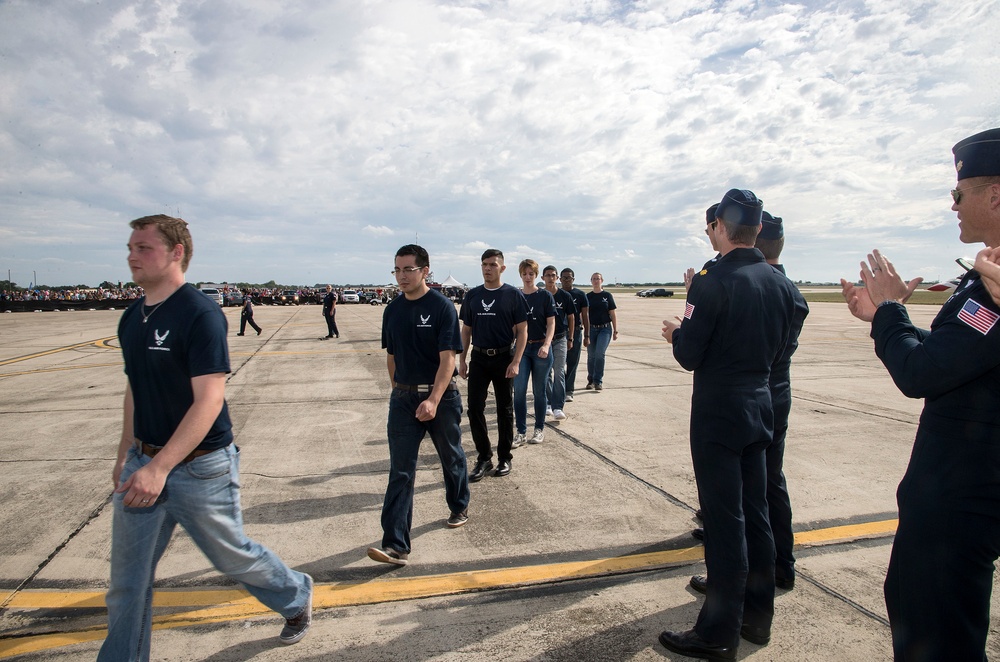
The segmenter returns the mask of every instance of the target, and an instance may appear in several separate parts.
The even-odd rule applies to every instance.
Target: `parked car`
[[[298,305],[300,301],[298,292],[294,290],[285,290],[279,295],[273,298],[274,304],[287,305]]]
[[[671,290],[660,288],[654,289],[645,296],[650,297],[672,297],[675,293]]]
[[[223,306],[223,297],[221,293],[218,289],[214,288],[200,288],[200,291],[217,303],[221,306]]]
[[[637,293],[635,294],[640,297],[647,297],[654,290],[650,289],[646,289],[635,292]]]
[[[360,296],[356,290],[344,290],[342,294],[342,299],[344,303],[360,303]]]
[[[230,290],[224,294],[224,306],[241,306],[244,301],[244,295],[238,290]]]

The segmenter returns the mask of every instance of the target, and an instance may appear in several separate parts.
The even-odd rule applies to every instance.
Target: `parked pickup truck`
[[[672,297],[674,294],[673,290],[670,290],[662,288],[657,288],[649,291],[642,296],[649,297]]]

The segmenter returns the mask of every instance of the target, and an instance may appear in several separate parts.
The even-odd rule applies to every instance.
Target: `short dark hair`
[[[396,253],[395,257],[414,256],[417,268],[429,267],[429,256],[427,250],[420,246],[415,244],[409,244],[401,247]]]
[[[547,265],[542,269],[542,273],[543,275],[550,270],[557,273],[559,273],[554,265]]]
[[[560,275],[564,275],[568,273],[574,277],[575,277],[575,273],[572,269],[567,267],[561,270]]]
[[[184,255],[181,261],[181,271],[185,273],[193,253],[193,241],[188,228],[188,223],[182,219],[160,214],[138,218],[130,222],[129,226],[134,230],[142,230],[151,225],[155,226],[160,236],[171,251],[178,243],[184,248]]]
[[[499,257],[501,262],[505,261],[503,253],[499,249],[495,249],[491,248],[486,250],[482,255],[481,260],[484,261],[489,258],[494,257]]]
[[[749,225],[744,225],[734,222],[729,222],[722,219],[718,219],[723,225],[726,231],[728,240],[735,245],[739,246],[750,247],[754,246],[756,239],[761,227],[760,225],[753,226]]]
[[[755,242],[755,246],[764,256],[766,260],[776,260],[780,258],[784,243],[784,236],[777,239],[763,239],[758,236]]]

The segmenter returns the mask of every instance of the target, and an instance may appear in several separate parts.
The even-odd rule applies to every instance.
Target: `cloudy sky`
[[[822,282],[856,274],[858,260],[874,246],[882,249],[907,277],[946,278],[957,274],[954,257],[975,255],[977,247],[961,245],[948,191],[955,185],[950,146],[967,135],[1000,125],[1000,54],[995,37],[1000,14],[996,0],[889,0],[804,3],[574,0],[201,0],[0,0],[0,278],[53,285],[130,280],[125,261],[129,219],[153,213],[179,215],[190,223],[196,244],[189,281],[386,283],[397,247],[416,240],[430,251],[434,274],[476,284],[481,250],[496,246],[507,254],[506,282],[517,283],[516,262],[524,257],[575,269],[582,282],[598,270],[611,282],[673,281],[712,254],[704,232],[704,209],[733,187],[753,189],[786,225],[785,263],[792,278]]]

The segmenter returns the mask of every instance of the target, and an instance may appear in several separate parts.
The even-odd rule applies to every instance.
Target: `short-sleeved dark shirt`
[[[515,340],[514,325],[527,321],[527,308],[523,294],[519,290],[508,284],[503,284],[498,288],[490,290],[481,285],[469,291],[461,307],[460,316],[461,321],[472,329],[472,344],[477,347],[492,349],[510,346]]]
[[[593,292],[586,293],[589,306],[589,320],[591,325],[605,325],[611,323],[610,311],[616,309],[614,298],[610,292],[603,290],[599,293]]]
[[[568,325],[569,317],[575,314],[576,308],[572,295],[567,291],[559,288],[554,295],[554,301],[556,312],[556,320],[555,335],[559,336],[568,332]]]
[[[552,294],[542,288],[530,294],[523,294],[528,309],[527,318],[527,340],[532,341],[544,340],[546,334],[548,318],[556,316],[555,304]]]
[[[143,321],[144,298],[129,306],[120,319],[118,334],[134,404],[134,437],[154,446],[165,446],[194,402],[191,378],[212,374],[230,372],[227,338],[227,320],[218,304],[189,284],[185,284],[156,307],[146,306],[147,321]],[[212,450],[226,446],[233,441],[232,427],[227,406],[226,402],[203,441],[196,448],[200,450]]]
[[[571,295],[575,305],[575,319],[576,329],[582,329],[582,310],[589,307],[587,296],[583,291],[577,288],[573,288],[567,292]]]
[[[383,314],[382,333],[382,346],[394,359],[395,369],[394,382],[401,384],[413,385],[424,384],[433,384],[440,364],[440,352],[450,350],[461,353],[462,347],[460,328],[454,304],[436,290],[431,290],[414,301],[401,295],[387,305]]]

